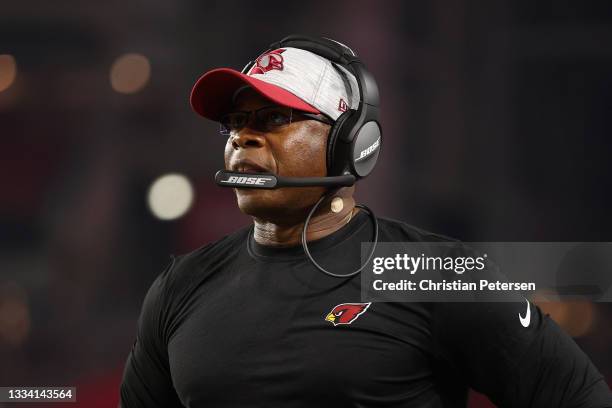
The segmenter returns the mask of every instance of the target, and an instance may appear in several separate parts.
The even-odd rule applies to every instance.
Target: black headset
[[[311,52],[345,68],[355,76],[359,90],[359,104],[357,109],[348,109],[339,116],[330,131],[328,140],[326,157],[328,176],[343,176],[352,175],[357,180],[365,177],[371,173],[377,161],[382,141],[382,132],[379,117],[379,94],[378,87],[374,78],[367,70],[362,62],[351,49],[344,45],[331,39],[319,37],[312,37],[294,34],[270,45],[268,49],[261,54],[280,48],[287,47],[297,48]],[[257,61],[253,59],[243,68],[242,73],[246,73]],[[337,70],[343,75],[343,71]]]
[[[379,118],[379,94],[376,82],[360,60],[350,48],[331,39],[311,37],[300,35],[290,35],[273,44],[260,55],[279,48],[290,47],[309,51],[345,68],[355,76],[359,90],[359,104],[357,109],[348,109],[340,115],[332,127],[328,138],[326,158],[327,164],[327,177],[282,177],[270,174],[249,174],[219,170],[215,176],[217,184],[227,187],[272,189],[283,187],[294,187],[317,186],[333,187],[352,186],[356,181],[369,175],[375,166],[380,150],[382,139],[382,134]],[[370,261],[374,253],[378,239],[378,222],[374,214],[367,206],[360,204],[355,205],[369,213],[374,229],[371,248],[367,260],[358,269],[346,274],[336,274],[327,270],[317,263],[309,251],[306,236],[309,221],[319,206],[328,195],[324,194],[311,209],[304,223],[301,239],[302,245],[306,255],[315,267],[327,275],[334,277],[351,277],[361,272]],[[242,73],[246,73],[257,61],[253,59],[243,68]],[[341,69],[336,68],[342,75],[347,76]]]

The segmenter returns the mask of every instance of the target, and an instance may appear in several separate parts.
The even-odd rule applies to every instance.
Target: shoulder
[[[441,234],[428,231],[405,222],[386,217],[377,217],[380,229],[387,241],[397,241],[426,242],[459,242],[458,240]]]
[[[157,278],[154,284],[161,286],[165,295],[171,297],[182,291],[190,285],[194,278],[203,276],[214,266],[218,267],[234,257],[243,247],[246,243],[251,226],[246,226],[214,242],[202,246],[188,253],[176,255],[172,255],[170,264]]]
[[[192,294],[192,288],[210,275],[212,270],[223,270],[227,262],[233,259],[232,253],[236,253],[242,249],[251,227],[245,227],[212,243],[203,246],[188,253],[176,256],[172,255],[170,260],[151,285],[144,300],[141,312],[141,326],[143,331],[155,330],[156,336],[166,343],[172,334],[173,326],[172,321],[181,314],[181,307]]]

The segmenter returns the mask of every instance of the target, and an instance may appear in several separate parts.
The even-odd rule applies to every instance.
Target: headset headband
[[[376,108],[380,107],[379,91],[373,76],[369,73],[362,62],[350,48],[332,39],[306,36],[305,35],[293,34],[273,43],[262,54],[268,51],[284,47],[290,47],[302,49],[311,52],[347,68],[356,78],[358,84],[360,99],[360,104],[362,103]],[[255,64],[255,60],[248,63],[241,72],[246,73],[250,67]]]
[[[300,35],[290,35],[275,43],[271,44],[270,48],[272,49],[290,46],[292,47],[310,50],[315,53],[334,62],[347,66],[354,62],[360,62],[359,59],[351,49],[331,39],[311,37]],[[286,44],[291,42],[291,45]]]

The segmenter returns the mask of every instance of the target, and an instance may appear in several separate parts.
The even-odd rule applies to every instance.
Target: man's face
[[[250,172],[266,171],[277,175],[289,177],[317,177],[326,176],[326,149],[329,130],[329,125],[300,116],[298,112],[294,110],[291,123],[269,132],[252,125],[254,114],[247,125],[241,130],[230,135],[225,148],[225,166],[227,170]],[[238,205],[242,212],[266,220],[291,223],[298,217],[302,217],[324,192],[323,187],[309,187],[307,188],[282,188],[273,190],[255,189],[235,189]],[[253,111],[275,105],[251,89],[246,89],[237,96],[235,111]]]

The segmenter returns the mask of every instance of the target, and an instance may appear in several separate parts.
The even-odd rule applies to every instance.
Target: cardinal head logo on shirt
[[[326,316],[325,320],[330,322],[334,324],[334,326],[341,324],[350,324],[358,318],[362,314],[367,310],[371,303],[344,303],[336,305]]]

